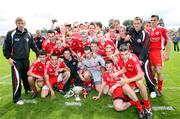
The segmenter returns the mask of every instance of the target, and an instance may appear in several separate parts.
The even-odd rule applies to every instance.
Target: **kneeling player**
[[[51,94],[52,95],[50,96],[55,97],[55,93],[53,89],[54,86],[57,85],[58,85],[58,89],[63,89],[63,87],[66,82],[69,78],[70,76],[70,72],[69,67],[68,69],[64,62],[62,62],[58,63],[58,57],[56,53],[52,53],[54,54],[51,54],[50,59],[50,63],[45,69],[45,80],[46,82],[42,89],[41,96],[41,97],[45,98],[48,94],[50,90]],[[58,71],[60,76],[58,78],[57,69]]]
[[[152,118],[152,114],[150,104],[150,100],[149,102],[146,86],[144,85],[143,78],[143,72],[140,65],[141,65],[139,60],[134,54],[130,53],[129,47],[125,44],[123,44],[122,46],[121,44],[119,51],[120,49],[120,54],[123,59],[123,61],[119,61],[121,62],[118,64],[123,65],[120,67],[125,67],[125,74],[127,78],[122,79],[120,83],[120,84],[124,85],[125,84],[129,84],[132,88],[136,88],[137,87],[140,91],[140,95],[142,96],[144,104],[145,110],[145,114],[148,119],[150,119]]]
[[[39,55],[37,61],[34,62],[31,67],[29,71],[28,72],[28,81],[33,91],[32,99],[33,97],[34,99],[37,95],[37,90],[35,85],[35,81],[36,81],[38,86],[41,87],[43,86],[44,80],[44,71],[46,63],[46,52],[44,50],[40,50],[39,53]]]

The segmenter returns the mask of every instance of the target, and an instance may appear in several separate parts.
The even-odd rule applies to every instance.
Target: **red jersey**
[[[65,47],[61,47],[60,49],[56,46],[51,50],[51,54],[54,53],[58,54],[58,57],[61,57],[63,54]]]
[[[153,29],[153,28],[147,30],[149,34],[150,38],[150,51],[155,50],[160,50],[164,49],[164,45],[165,46],[168,39],[167,31],[164,27],[158,26],[157,27]]]
[[[34,62],[31,66],[32,72],[33,73],[42,77],[44,77],[44,71],[46,64],[39,61]]]
[[[105,38],[106,38],[112,41],[113,42],[117,41],[115,40],[118,39],[119,35],[120,34],[112,34],[112,35],[109,33],[108,32],[105,36]]]
[[[131,78],[137,75],[138,74],[138,70],[136,65],[140,65],[140,62],[138,58],[135,54],[130,54],[130,56],[128,60],[127,61],[123,61],[125,69],[126,69],[125,76],[126,74],[127,78]],[[142,72],[142,69],[141,70]]]
[[[45,69],[46,74],[49,76],[49,79],[57,77],[55,74],[56,70],[56,66],[54,66],[51,62]]]
[[[84,44],[82,41],[83,47],[84,48],[86,46],[90,46],[90,42],[87,38],[88,42],[87,40]]]
[[[81,35],[78,33],[73,33],[72,35],[73,39],[77,39],[81,38]]]
[[[83,48],[84,46],[81,40],[79,39],[72,39],[72,42],[70,46],[73,52],[74,51],[77,55],[77,53],[81,53],[82,56],[83,52]]]
[[[122,75],[120,75],[116,78],[112,78],[109,73],[109,72],[106,71],[103,75],[102,77],[103,81],[107,84],[106,85],[110,86],[108,87],[110,88],[116,84],[119,80],[119,78],[122,78]],[[114,68],[115,70],[115,67]]]
[[[103,43],[100,41],[98,41],[98,45],[99,49],[98,50],[98,54],[102,56],[106,56],[105,47],[105,43]]]
[[[103,81],[107,84],[105,85],[108,85],[110,88],[117,83],[118,80],[119,82],[119,78],[122,78],[123,76],[123,74],[119,74],[116,78],[112,78],[110,74],[108,74],[110,73],[106,71],[102,76]],[[114,66],[113,69],[113,73],[117,72],[118,71],[120,70],[118,69],[119,67]]]
[[[52,49],[53,49],[56,44],[55,42],[51,42],[48,40],[44,40],[46,41],[43,41],[42,45],[42,49],[46,51],[47,54],[50,54]]]

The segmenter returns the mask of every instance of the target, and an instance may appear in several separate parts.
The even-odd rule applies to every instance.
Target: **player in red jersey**
[[[108,60],[107,62],[106,60],[106,71],[103,75],[102,77],[103,81],[101,86],[101,90],[98,95],[99,96],[93,96],[93,99],[97,100],[98,99],[99,99],[102,93],[103,88],[104,90],[105,85],[108,85],[110,88],[111,93],[112,91],[113,97],[112,96],[114,108],[117,111],[121,111],[125,110],[133,104],[134,104],[139,111],[138,117],[141,119],[144,117],[144,111],[142,106],[135,93],[130,87],[128,84],[120,85],[119,83],[121,78],[122,81],[123,77],[123,74],[119,74],[117,77],[113,77],[112,73],[113,74],[118,72],[118,70],[114,65],[112,60]],[[126,102],[127,99],[125,95],[124,94],[128,95],[129,98],[133,100],[134,101]]]
[[[114,26],[113,25],[111,26],[110,27],[107,34],[106,33],[105,37],[113,42],[114,42],[118,39],[119,35],[117,33],[116,35],[116,30]]]
[[[56,44],[53,49],[52,49],[50,54],[54,53],[58,54],[59,59],[61,57],[62,57],[64,49],[65,49],[65,47],[61,40],[57,40],[56,43]]]
[[[149,55],[150,61],[154,75],[157,73],[158,83],[158,87],[157,92],[158,96],[161,96],[162,94],[162,90],[163,78],[162,74],[163,64],[163,57],[165,61],[169,59],[170,51],[170,44],[171,40],[169,38],[167,34],[167,30],[159,25],[159,16],[157,15],[152,15],[151,18],[151,24],[152,28],[150,29],[148,29],[148,31],[150,38],[150,51]],[[167,53],[163,54],[163,50],[166,45],[166,52]]]
[[[46,51],[46,52],[49,56],[51,51],[52,50],[56,43],[55,44],[56,38],[54,30],[48,30],[47,35],[47,40],[43,41],[42,45],[42,49]]]
[[[64,85],[69,78],[70,76],[70,72],[68,67],[67,69],[67,67],[63,61],[58,62],[58,57],[56,53],[54,53],[50,55],[50,64],[45,68],[45,72],[44,75],[46,83],[44,85],[42,89],[41,96],[43,98],[45,98],[48,94],[50,90],[50,92],[52,97],[55,97],[55,93],[53,87],[56,85],[58,85],[58,90],[62,90]],[[57,69],[58,71],[59,74],[57,74]]]
[[[86,46],[90,46],[90,41],[88,37],[88,32],[84,30],[80,32],[82,44],[83,44],[83,48]]]
[[[38,58],[31,66],[28,72],[28,80],[29,84],[33,91],[32,98],[35,98],[37,95],[37,90],[35,84],[36,81],[39,88],[40,86],[40,89],[43,85],[44,81],[44,71],[46,63],[46,52],[44,50],[40,50],[38,54],[39,54]]]
[[[77,57],[82,55],[83,53],[83,45],[80,39],[76,38],[74,38],[72,37],[72,33],[70,32],[66,32],[65,35],[65,40],[66,48],[70,48],[72,51],[73,55],[77,56]]]
[[[137,56],[131,53],[127,44],[122,44],[120,47],[120,54],[123,60],[124,61],[120,61],[120,62],[125,64],[123,64],[125,68],[125,75],[127,78],[122,79],[121,82],[122,86],[124,84],[129,84],[133,89],[138,88],[140,92],[141,97],[142,96],[145,109],[145,114],[148,119],[152,118],[152,114],[150,105],[150,101],[149,101],[146,87],[143,81],[143,76],[144,74],[141,68],[141,65],[139,60]]]

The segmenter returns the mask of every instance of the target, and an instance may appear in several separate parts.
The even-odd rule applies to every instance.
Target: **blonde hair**
[[[15,21],[15,23],[20,22],[21,22],[21,21],[25,23],[25,19],[22,17],[17,17]]]

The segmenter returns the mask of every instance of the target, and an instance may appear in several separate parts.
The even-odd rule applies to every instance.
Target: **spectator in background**
[[[175,52],[177,48],[178,53],[179,51],[179,45],[178,45],[180,38],[176,32],[173,37],[174,50]]]
[[[26,93],[28,93],[28,91],[31,91],[28,81],[28,77],[27,74],[29,67],[29,57],[30,49],[37,53],[39,51],[33,39],[33,37],[31,33],[25,28],[26,23],[23,17],[17,17],[15,21],[17,28],[8,32],[5,40],[3,46],[3,53],[5,57],[8,61],[11,66],[12,75],[13,93],[13,102],[17,104],[18,105],[23,105],[24,103],[22,99],[21,98],[21,79],[22,79],[24,87]]]

